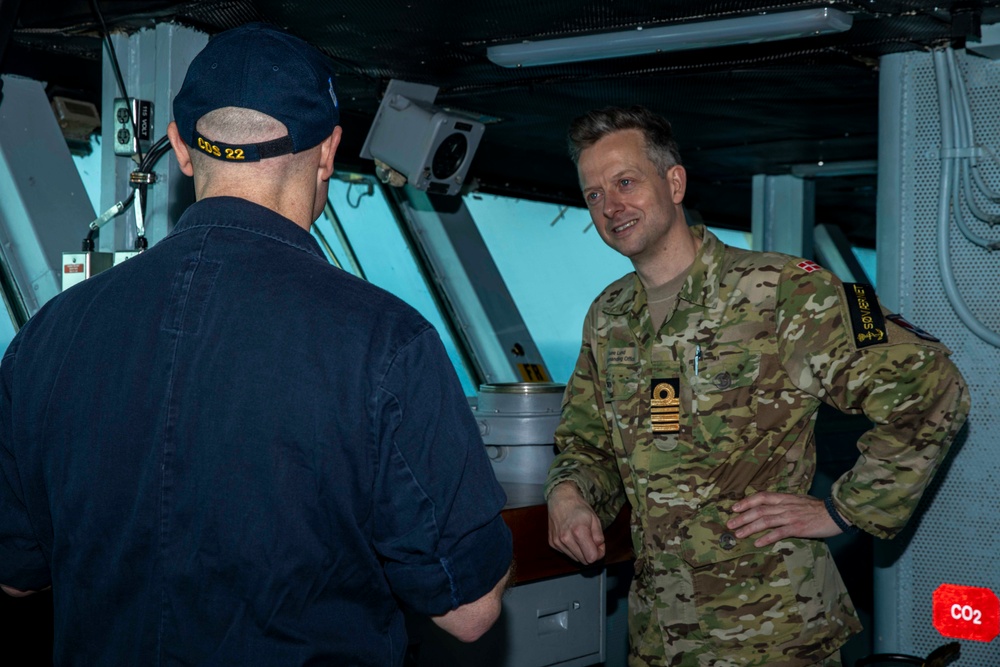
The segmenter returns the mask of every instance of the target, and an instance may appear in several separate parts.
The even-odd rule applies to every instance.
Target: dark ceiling
[[[574,169],[566,156],[565,129],[571,119],[589,109],[609,105],[643,104],[666,115],[673,123],[689,174],[688,206],[711,224],[749,230],[752,175],[788,173],[793,165],[876,160],[877,151],[878,62],[881,55],[977,39],[979,25],[1000,21],[1000,1],[862,0],[829,3],[777,1],[497,0],[478,2],[450,0],[213,0],[188,2],[98,0],[109,31],[133,31],[167,20],[213,32],[258,19],[283,26],[324,50],[339,65],[338,94],[346,111],[340,161],[370,171],[373,166],[357,157],[388,80],[397,79],[441,87],[435,104],[491,118],[470,172],[481,190],[555,201],[580,202]],[[853,28],[837,35],[556,66],[505,70],[486,59],[487,46],[532,38],[571,35],[829,5],[853,15]],[[101,46],[93,4],[85,0],[0,0],[0,48],[10,33],[0,70],[46,80],[50,90],[99,103]],[[839,226],[856,244],[874,245],[876,177],[869,175],[816,178],[816,220]]]

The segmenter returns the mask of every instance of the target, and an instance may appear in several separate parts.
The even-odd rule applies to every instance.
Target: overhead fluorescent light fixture
[[[687,23],[649,28],[639,27],[630,31],[587,35],[493,46],[487,48],[487,58],[499,66],[511,68],[559,64],[676,51],[784,40],[846,31],[852,27],[853,17],[845,12],[830,8],[815,8],[788,12],[737,17],[712,21]]]

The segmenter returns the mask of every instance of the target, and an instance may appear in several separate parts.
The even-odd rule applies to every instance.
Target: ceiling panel
[[[470,173],[481,190],[557,201],[578,202],[575,172],[566,155],[565,130],[571,119],[591,108],[614,104],[644,104],[667,116],[674,125],[690,177],[688,204],[710,223],[749,230],[750,180],[757,173],[787,173],[793,165],[877,159],[878,58],[884,54],[950,43],[961,47],[979,24],[1000,21],[1000,0],[953,2],[865,0],[837,3],[678,0],[644,1],[495,0],[491,2],[395,0],[244,0],[191,2],[99,0],[108,29],[134,31],[161,21],[176,21],[211,33],[257,19],[283,26],[324,50],[338,65],[338,92],[345,108],[341,162],[370,170],[371,165],[357,157],[387,82],[393,78],[441,87],[436,104],[482,115],[490,122]],[[845,33],[786,41],[535,68],[505,69],[486,60],[486,48],[494,44],[814,7],[829,5],[853,15],[853,27]],[[53,88],[99,103],[100,49],[98,25],[88,0],[22,1],[1,69],[43,79]],[[839,225],[856,244],[874,245],[875,176],[869,175],[817,180],[817,221]]]

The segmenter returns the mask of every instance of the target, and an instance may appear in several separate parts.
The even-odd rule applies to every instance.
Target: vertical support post
[[[207,42],[207,35],[190,28],[161,22],[153,29],[143,30],[130,35],[116,34],[111,37],[127,92],[130,97],[151,101],[153,105],[153,141],[165,135],[167,126],[172,117],[172,102],[182,83],[189,63]],[[104,54],[102,93],[102,159],[101,206],[104,210],[127,197],[130,190],[129,175],[138,165],[131,158],[115,155],[113,149],[115,142],[114,99],[122,96],[106,48]],[[193,201],[193,187],[188,178],[181,174],[173,157],[168,153],[154,168],[158,181],[147,189],[148,197],[144,223],[147,240],[151,245],[167,235],[187,204]],[[104,251],[133,250],[137,235],[134,207],[130,209],[101,230],[99,249]]]
[[[872,284],[872,281],[854,255],[849,242],[840,228],[832,225],[822,224],[815,226],[814,231],[816,260],[844,282],[855,282]]]
[[[904,54],[889,54],[879,60],[879,109],[877,193],[876,210],[876,249],[878,257],[877,278],[880,299],[884,305],[895,312],[900,312],[901,302],[909,291],[907,276],[902,270],[904,253],[908,249],[902,238],[904,218],[910,215],[902,198],[903,188],[903,163],[902,159],[903,133],[908,124],[902,122],[904,114],[909,114],[909,105],[905,105],[903,100],[905,84],[903,78],[906,74]]]
[[[448,198],[449,207],[434,205],[442,199],[429,197],[426,193],[407,186],[399,200],[403,218],[411,230],[450,309],[461,334],[466,340],[479,376],[488,384],[508,382],[547,382],[551,380],[542,358],[464,202],[457,198]]]
[[[62,252],[78,251],[95,214],[62,132],[52,111],[42,83],[28,79],[4,77],[4,98],[0,110],[0,253],[19,292],[23,316],[31,316],[49,299],[61,291]]]
[[[813,258],[813,234],[815,201],[813,181],[790,175],[758,175],[753,176],[752,225],[753,249],[780,252],[809,259]]]

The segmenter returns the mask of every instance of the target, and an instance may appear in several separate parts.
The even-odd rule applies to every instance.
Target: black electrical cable
[[[82,249],[85,253],[94,250],[94,236],[101,227],[92,225],[95,223],[91,223],[91,226],[83,242]],[[128,208],[131,204],[135,196],[135,189],[132,189],[127,197],[116,205],[118,211],[115,215],[119,214]]]
[[[161,159],[163,155],[170,150],[169,137],[166,134],[152,145],[144,160],[140,163],[138,172],[147,172]]]
[[[135,139],[136,152],[141,164],[143,157],[138,139],[139,136],[137,122],[132,112],[132,106],[130,102],[130,98],[127,93],[116,54],[102,14],[99,8],[97,0],[90,0],[91,6],[101,26],[101,32],[104,39],[104,43],[107,49],[118,86],[122,96],[126,101],[126,106],[132,126]]]
[[[129,96],[127,92],[117,57],[103,15],[100,10],[97,0],[90,0],[91,6],[101,28],[101,32],[117,84],[122,96],[126,101],[126,106],[136,142],[136,155],[139,165],[138,173],[148,173],[152,166],[159,160],[169,147],[168,137],[164,136],[155,143],[147,155],[143,156],[138,139],[139,134],[136,120],[133,114]],[[133,184],[132,189],[127,197],[116,205],[119,213],[127,209],[131,204],[136,196],[136,190],[139,189],[140,204],[145,215],[145,196],[147,183]],[[92,226],[83,242],[83,251],[90,251],[94,250],[94,236],[99,228]],[[137,240],[137,246],[146,247],[145,237]]]
[[[132,173],[139,175],[139,182],[133,182],[133,192],[138,191],[139,202],[142,218],[144,221],[146,216],[147,190],[148,186],[152,181],[146,177],[155,165],[171,148],[168,135],[165,135],[154,143],[150,150],[140,164],[138,170]],[[135,250],[145,250],[148,246],[148,242],[143,234],[136,237]]]
[[[171,148],[168,136],[164,135],[152,145],[150,150],[143,159],[137,170],[133,174],[148,174],[157,163]],[[146,188],[150,182],[142,182],[130,181],[131,189],[128,196],[116,205],[117,211],[116,216],[127,209],[135,199],[137,190],[139,191],[140,202],[143,208],[142,213],[145,218]],[[94,250],[94,236],[100,228],[92,226],[83,242],[82,248],[85,253]],[[145,249],[147,241],[143,236],[136,239],[136,245]]]

